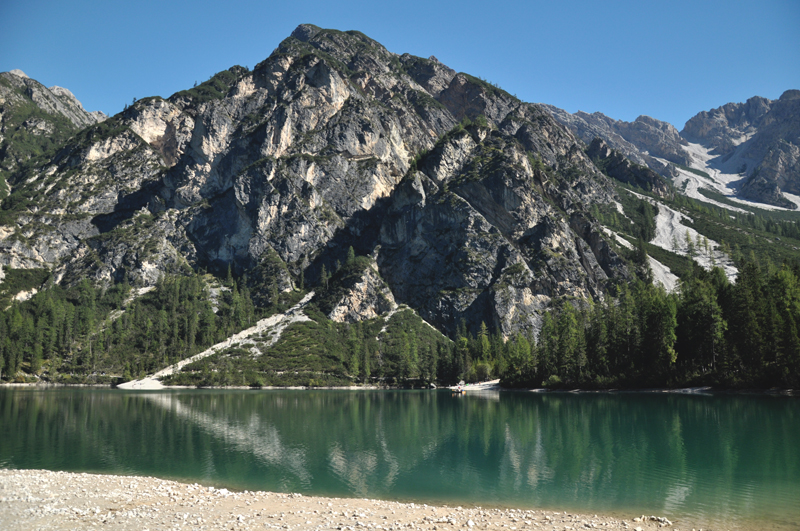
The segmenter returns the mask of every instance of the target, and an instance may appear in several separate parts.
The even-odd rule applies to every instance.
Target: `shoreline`
[[[727,388],[715,388],[710,386],[675,388],[647,388],[567,389],[531,388],[506,388],[498,386],[489,387],[480,387],[481,384],[471,384],[474,388],[466,387],[466,392],[491,392],[565,394],[583,394],[604,393],[613,394],[636,393],[700,395],[727,394],[781,396],[800,396],[800,389],[773,388],[766,389],[754,388],[735,389]],[[121,388],[114,384],[77,384],[41,381],[33,383],[0,382],[0,388],[85,388],[112,389],[127,392],[145,392],[179,390],[250,390],[254,391],[271,390],[360,390],[370,391],[403,390],[432,391],[450,390],[452,386],[410,388],[406,387],[366,385],[309,387],[305,386],[265,386],[259,387],[241,386],[163,386],[157,389],[131,389]]]
[[[268,492],[236,491],[151,477],[8,469],[0,469],[0,522],[4,529],[44,529],[61,530],[102,526],[108,529],[161,529],[178,527],[182,529],[331,529],[344,530],[367,529],[395,530],[492,529],[606,529],[636,531],[668,528],[676,531],[724,529],[781,529],[771,524],[743,526],[734,522],[712,527],[682,518],[672,522],[662,516],[607,514],[603,515],[544,509],[526,509],[433,505],[359,498],[339,498]]]

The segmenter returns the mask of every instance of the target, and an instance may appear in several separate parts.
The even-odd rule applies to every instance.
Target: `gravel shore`
[[[94,528],[143,531],[167,529],[218,530],[281,529],[310,530],[436,530],[471,529],[524,530],[529,529],[560,530],[598,529],[631,531],[668,528],[690,530],[656,516],[633,516],[625,519],[603,516],[536,510],[501,509],[472,507],[452,507],[362,499],[325,498],[265,492],[232,492],[227,490],[148,477],[103,475],[32,470],[0,470],[0,530],[66,530]]]

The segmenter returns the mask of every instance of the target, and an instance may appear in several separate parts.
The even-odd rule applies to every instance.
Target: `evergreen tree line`
[[[218,310],[214,312],[207,287],[199,275],[162,277],[154,289],[124,306],[126,299],[130,297],[131,288],[125,281],[107,288],[92,286],[87,279],[73,287],[51,286],[24,303],[14,304],[0,316],[0,375],[5,380],[25,379],[24,374],[46,374],[49,380],[72,382],[110,382],[115,375],[127,379],[144,375],[199,352],[255,322],[257,312],[246,287],[240,288],[229,276],[228,287],[221,289],[217,300]]]
[[[761,266],[751,259],[743,264],[736,284],[730,284],[721,268],[706,271],[696,266],[675,294],[641,280],[619,286],[616,296],[594,304],[565,299],[544,316],[538,340],[519,334],[508,340],[482,323],[473,335],[461,323],[453,342],[446,339],[410,311],[398,311],[389,320],[377,319],[352,324],[331,322],[322,312],[311,310],[313,322],[292,324],[279,341],[255,358],[251,355],[211,357],[177,377],[183,383],[206,385],[279,385],[289,377],[293,386],[325,381],[341,385],[347,382],[410,384],[434,382],[481,381],[499,377],[508,387],[666,387],[704,385],[727,387],[797,387],[800,383],[800,266]],[[124,282],[105,289],[92,287],[87,279],[73,287],[51,286],[24,303],[13,304],[0,318],[0,377],[12,381],[33,373],[64,382],[111,382],[116,375],[127,379],[142,376],[199,352],[252,324],[263,314],[254,306],[248,289],[228,276],[227,286],[212,297],[201,276],[162,277],[154,289],[125,305],[132,289]]]
[[[761,213],[743,212],[739,210],[731,210],[694,199],[680,194],[676,194],[673,202],[675,206],[681,207],[717,218],[726,224],[768,233],[800,240],[800,226],[796,221],[797,216],[795,212],[786,213],[782,212],[768,213]],[[780,219],[782,216],[789,219]]]
[[[735,388],[750,387],[797,387],[800,383],[800,338],[797,333],[800,320],[800,271],[798,267],[762,268],[754,261],[746,261],[735,284],[731,284],[721,269],[704,270],[697,267],[691,276],[683,280],[677,293],[668,293],[661,287],[639,280],[630,285],[621,285],[617,297],[592,305],[579,305],[566,301],[545,316],[537,343],[505,359],[500,366],[504,385],[512,387],[535,387],[628,388],[706,385]]]

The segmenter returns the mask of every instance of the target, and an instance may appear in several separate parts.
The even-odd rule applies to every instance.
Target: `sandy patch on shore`
[[[119,530],[204,529],[248,530],[252,529],[341,530],[411,530],[489,529],[506,530],[544,529],[550,530],[609,529],[630,531],[663,528],[688,530],[693,528],[653,517],[634,516],[621,518],[550,511],[440,506],[361,499],[326,498],[263,492],[235,492],[194,484],[187,484],[147,477],[101,475],[33,470],[0,470],[0,528],[7,530],[57,530],[97,528]]]

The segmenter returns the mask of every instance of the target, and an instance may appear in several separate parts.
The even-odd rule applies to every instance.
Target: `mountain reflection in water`
[[[800,402],[796,398],[728,395],[697,396],[653,393],[573,394],[499,393],[453,396],[447,391],[228,391],[206,390],[135,393],[106,390],[52,390],[0,389],[0,466],[9,467],[152,475],[233,488],[480,505],[506,505],[592,512],[645,513],[715,522],[765,518],[783,522],[800,522],[796,500],[800,499]]]

